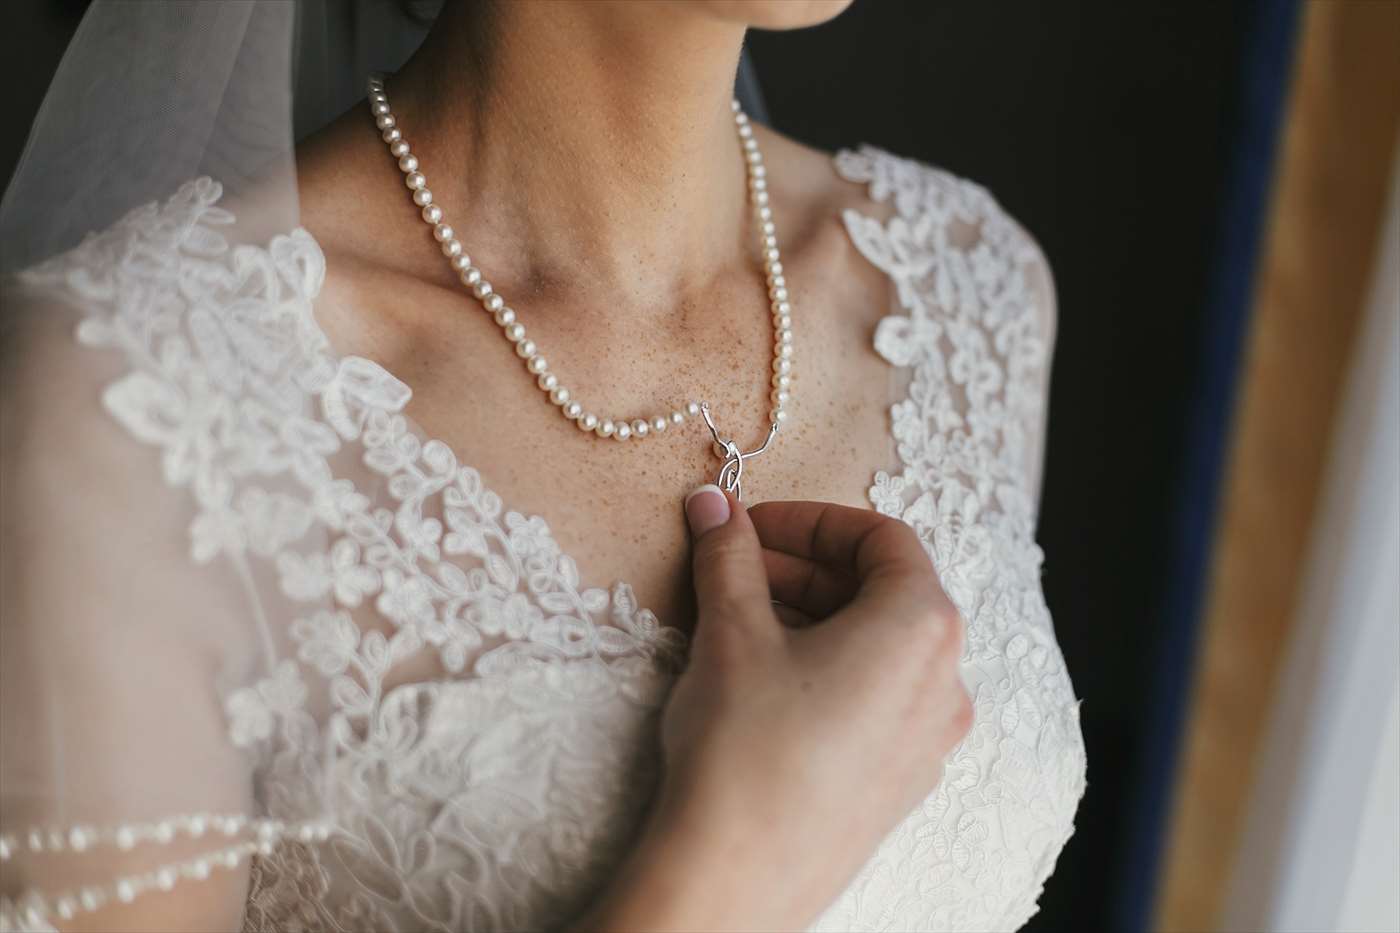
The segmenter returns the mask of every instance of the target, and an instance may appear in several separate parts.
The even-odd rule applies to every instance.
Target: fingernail
[[[705,484],[691,491],[684,500],[684,509],[692,535],[697,537],[727,522],[730,516],[729,502],[720,488],[713,484]]]

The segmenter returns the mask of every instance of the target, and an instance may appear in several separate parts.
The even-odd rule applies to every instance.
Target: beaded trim
[[[204,880],[216,869],[232,869],[254,855],[269,856],[280,841],[291,837],[307,843],[326,841],[333,830],[330,822],[322,820],[293,822],[271,819],[251,819],[241,814],[196,813],[154,822],[120,824],[108,827],[77,825],[65,829],[35,828],[21,834],[0,834],[0,863],[12,860],[21,850],[36,855],[70,852],[83,853],[107,845],[126,852],[146,843],[166,845],[181,837],[196,839],[220,835],[231,838],[249,830],[253,837],[215,848],[192,858],[162,864],[148,871],[118,877],[107,885],[86,885],[76,890],[50,895],[30,890],[17,903],[0,896],[0,927],[9,916],[20,918],[30,927],[37,927],[48,918],[70,919],[82,912],[94,912],[113,902],[128,903],[151,890],[170,891],[179,880]]]

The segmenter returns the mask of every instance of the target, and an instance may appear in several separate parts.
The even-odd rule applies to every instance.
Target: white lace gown
[[[219,185],[205,177],[26,274],[29,284],[82,306],[77,341],[122,363],[101,394],[106,414],[159,457],[150,466],[190,510],[182,558],[192,573],[233,566],[268,642],[252,676],[222,698],[223,742],[249,761],[256,809],[289,825],[328,818],[328,835],[285,833],[253,858],[245,930],[514,930],[559,927],[601,886],[624,853],[656,779],[656,717],[686,646],[682,634],[637,605],[626,582],[591,587],[553,540],[546,519],[513,512],[448,445],[423,437],[403,415],[410,388],[370,360],[335,357],[312,312],[326,270],[319,244],[300,228],[258,246],[226,244]],[[867,188],[870,211],[847,210],[843,221],[857,249],[890,278],[897,301],[873,334],[876,351],[900,372],[890,428],[900,463],[870,477],[871,506],[915,527],[968,627],[962,671],[977,710],[972,731],[948,756],[941,786],[899,825],[814,927],[821,930],[1013,930],[1027,921],[1069,835],[1086,780],[1076,700],[1039,584],[1044,555],[1033,539],[1055,308],[1041,252],[978,185],[866,146],[836,156],[836,171]],[[27,923],[12,904],[0,927]],[[26,827],[2,826],[16,846]]]

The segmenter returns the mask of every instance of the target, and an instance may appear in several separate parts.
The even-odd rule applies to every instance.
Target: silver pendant
[[[727,491],[733,492],[738,499],[742,500],[742,490],[741,481],[745,461],[760,454],[766,450],[778,430],[778,422],[772,422],[767,437],[761,446],[751,451],[742,452],[734,441],[722,439],[710,415],[708,402],[701,402],[701,414],[713,436],[716,452],[724,461],[716,480],[716,485]]]

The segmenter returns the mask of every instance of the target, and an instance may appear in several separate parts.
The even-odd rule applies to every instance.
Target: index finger
[[[871,510],[824,502],[802,501],[770,501],[753,506],[748,512],[763,547],[833,567],[853,574],[865,585],[873,582],[872,578],[927,573],[933,571],[928,556],[913,530],[903,522]]]

